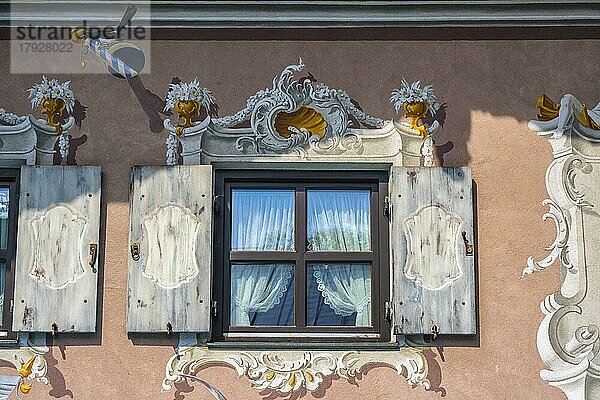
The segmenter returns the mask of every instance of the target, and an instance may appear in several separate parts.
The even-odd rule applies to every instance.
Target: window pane
[[[289,326],[294,324],[294,266],[285,264],[233,264],[231,268],[231,326],[256,326],[260,325],[281,326]]]
[[[309,264],[307,274],[307,324],[313,326],[371,326],[371,266],[367,264]]]
[[[8,236],[8,231],[9,199],[9,188],[0,188],[0,249],[5,250],[7,249]]]
[[[232,215],[231,250],[279,251],[294,250],[294,190],[265,190],[243,189],[232,189]]]
[[[370,235],[370,190],[308,190],[307,195],[307,232],[308,250],[319,251],[367,251],[371,250]]]

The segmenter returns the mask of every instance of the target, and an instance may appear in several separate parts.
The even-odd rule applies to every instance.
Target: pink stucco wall
[[[438,134],[438,144],[451,139],[455,148],[445,156],[445,165],[471,166],[478,193],[480,348],[444,348],[444,363],[436,350],[430,352],[430,379],[437,389],[429,392],[420,387],[412,388],[390,368],[373,368],[353,385],[336,378],[328,389],[306,394],[304,398],[345,399],[432,399],[444,396],[449,399],[563,399],[563,393],[540,380],[539,371],[543,366],[536,351],[536,333],[541,317],[539,302],[558,287],[558,268],[520,280],[520,274],[528,256],[544,257],[544,247],[553,240],[553,224],[541,222],[545,194],[544,174],[552,155],[548,143],[527,129],[527,121],[535,116],[535,100],[542,90],[555,99],[568,91],[590,105],[594,105],[598,95],[597,68],[600,61],[600,41],[449,41],[445,42],[389,41],[322,42],[306,41],[161,41],[152,46],[152,74],[141,77],[147,89],[163,97],[174,75],[186,81],[196,77],[215,94],[223,116],[244,107],[247,97],[271,84],[272,77],[301,57],[318,80],[347,90],[367,112],[386,118],[394,117],[393,107],[387,100],[390,91],[398,86],[402,77],[412,80],[420,79],[434,84],[438,98],[449,105],[444,129]],[[100,287],[101,330],[92,336],[57,336],[48,356],[50,385],[35,383],[28,399],[48,399],[70,395],[75,399],[209,399],[203,387],[182,385],[179,392],[159,393],[167,361],[176,342],[168,339],[148,339],[146,344],[130,340],[125,331],[128,224],[128,182],[132,164],[164,164],[166,133],[151,133],[147,118],[128,84],[105,75],[51,75],[60,79],[70,79],[77,99],[89,108],[81,130],[73,130],[74,137],[87,134],[87,142],[77,149],[77,163],[103,166],[103,211],[106,217],[103,276]],[[0,106],[19,114],[31,113],[25,90],[41,78],[37,75],[10,75],[7,57],[0,58]],[[229,400],[264,398],[229,368],[215,367],[202,370],[198,376],[216,385]],[[8,42],[0,42],[1,54],[8,54]]]

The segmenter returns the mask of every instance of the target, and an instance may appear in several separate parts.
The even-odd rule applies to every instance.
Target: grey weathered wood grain
[[[469,243],[473,244],[473,208],[471,172],[469,168],[453,168],[393,167],[390,180],[391,212],[391,242],[393,273],[394,326],[395,334],[430,334],[433,325],[437,326],[439,334],[476,334],[474,256],[467,256],[461,231],[465,232]],[[423,274],[423,280],[415,279],[414,269]],[[459,228],[451,222],[455,217],[462,223]],[[456,274],[456,263],[460,269],[460,274]],[[436,277],[425,275],[436,273]],[[414,235],[407,234],[412,229]]]
[[[212,167],[207,165],[186,165],[182,166],[144,166],[134,167],[132,173],[132,190],[130,196],[130,238],[128,260],[128,287],[127,332],[166,332],[168,323],[174,332],[208,332],[210,327],[210,304],[212,249],[212,204],[213,199],[212,178]],[[134,260],[131,253],[131,244],[139,244],[140,252],[139,260]]]
[[[99,244],[101,181],[101,168],[92,166],[21,166],[17,249],[15,279],[13,331],[50,332],[55,323],[59,332],[94,332],[96,328],[97,272],[98,268],[97,260],[93,268],[89,265],[90,244]]]

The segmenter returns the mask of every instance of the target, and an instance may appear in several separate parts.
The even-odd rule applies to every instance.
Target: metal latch
[[[97,271],[95,267],[97,260],[98,245],[95,243],[91,243],[89,246],[89,251],[90,259],[89,264],[91,268],[93,273],[96,273]]]
[[[131,254],[134,261],[139,261],[140,257],[140,244],[136,242],[131,244],[130,247]]]
[[[211,309],[213,318],[214,317],[216,317],[218,313],[218,307],[217,309],[218,304],[216,300],[214,300],[213,299]]]
[[[466,257],[467,256],[472,256],[473,254],[473,246],[469,241],[466,236],[466,232],[464,231],[462,232],[462,236],[465,246]]]

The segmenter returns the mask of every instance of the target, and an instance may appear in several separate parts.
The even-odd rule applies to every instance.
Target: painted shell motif
[[[316,135],[323,139],[326,133],[327,123],[322,114],[311,108],[302,105],[298,110],[290,113],[281,110],[276,116],[274,122],[274,129],[279,135],[285,138],[289,138],[294,132],[288,128],[292,127],[296,128],[300,130],[303,128],[310,132],[312,135]]]

